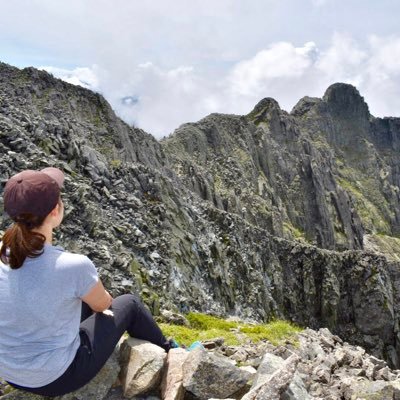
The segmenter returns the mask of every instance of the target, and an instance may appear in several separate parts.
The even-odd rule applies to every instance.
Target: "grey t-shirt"
[[[13,383],[27,387],[39,387],[51,383],[63,374],[72,361],[80,344],[79,330],[81,311],[82,297],[86,295],[99,279],[95,266],[86,256],[66,252],[60,247],[45,244],[44,253],[36,258],[27,258],[21,268],[14,270],[0,262],[0,377]]]

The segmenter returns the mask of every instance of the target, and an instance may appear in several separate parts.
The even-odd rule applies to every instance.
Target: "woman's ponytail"
[[[40,233],[31,230],[40,226],[41,226],[45,218],[36,217],[30,214],[25,214],[17,218],[17,220],[5,233],[2,238],[2,245],[0,251],[0,258],[3,263],[9,265],[13,269],[17,269],[21,267],[27,257],[33,258],[42,254],[44,245],[46,239],[44,235]]]

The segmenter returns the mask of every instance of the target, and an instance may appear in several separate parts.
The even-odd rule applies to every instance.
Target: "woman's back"
[[[80,298],[97,282],[98,278],[95,267],[86,256],[64,252],[62,248],[45,244],[43,254],[35,258],[27,258],[20,269],[12,269],[0,262],[0,376],[17,384],[34,387],[49,383],[65,371],[73,359],[80,342],[79,329],[82,302]]]

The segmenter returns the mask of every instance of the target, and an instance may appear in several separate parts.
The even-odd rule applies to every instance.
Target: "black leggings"
[[[37,388],[27,388],[9,382],[13,387],[44,396],[59,396],[76,390],[83,386],[96,376],[113,352],[117,343],[125,331],[128,331],[129,335],[136,338],[146,340],[163,348],[169,352],[170,344],[165,338],[149,312],[135,295],[125,294],[114,299],[110,308],[115,316],[106,315],[102,313],[94,313],[83,301],[80,329],[80,346],[73,361],[66,371],[57,379],[50,384]]]

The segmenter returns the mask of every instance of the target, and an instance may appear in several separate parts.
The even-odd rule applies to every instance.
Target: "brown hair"
[[[21,267],[27,257],[35,258],[43,253],[43,249],[46,238],[40,233],[31,230],[42,225],[46,217],[40,217],[29,214],[22,214],[15,218],[15,223],[4,233],[2,240],[2,245],[0,251],[0,258],[2,262],[8,265],[13,269],[17,269]]]

